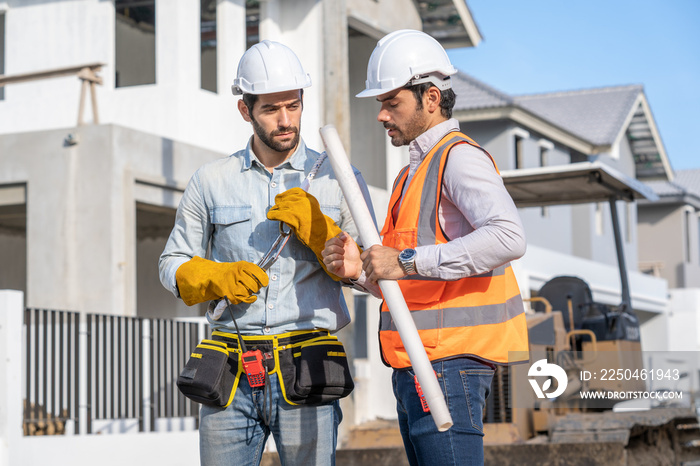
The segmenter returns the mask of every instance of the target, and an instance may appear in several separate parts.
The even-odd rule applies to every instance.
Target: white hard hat
[[[238,63],[237,75],[232,86],[233,95],[248,94],[267,94],[305,88],[311,86],[311,78],[304,70],[298,58],[292,50],[283,44],[273,41],[265,40],[249,48]]]
[[[415,30],[398,30],[387,35],[380,40],[374,50],[369,60],[367,72],[366,89],[358,94],[357,97],[374,97],[405,86],[418,84],[426,82],[431,82],[441,90],[452,88],[449,76],[457,72],[444,49],[437,40],[423,32]]]

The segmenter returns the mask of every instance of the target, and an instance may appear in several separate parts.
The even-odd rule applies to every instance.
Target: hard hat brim
[[[374,97],[391,92],[404,86],[400,86],[393,89],[366,89],[359,93],[354,97],[358,98],[365,98]]]
[[[248,88],[244,90],[242,86],[238,83],[234,83],[231,87],[233,95],[240,95],[247,94],[258,95],[271,94],[280,92],[284,92],[294,90],[300,90],[311,86],[311,81],[310,76],[306,82],[302,84],[284,86],[280,86],[268,89],[263,88],[257,91],[253,86],[245,86]]]

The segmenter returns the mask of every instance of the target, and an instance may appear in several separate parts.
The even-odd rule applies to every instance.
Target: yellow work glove
[[[314,252],[320,264],[331,278],[336,281],[342,280],[341,278],[329,272],[323,262],[321,253],[324,248],[326,241],[340,233],[341,229],[337,226],[331,218],[322,213],[319,203],[315,197],[299,188],[293,188],[275,196],[276,204],[267,213],[267,219],[284,222],[290,227],[300,241]]]
[[[252,303],[258,298],[254,295],[264,286],[268,286],[269,280],[266,272],[255,264],[245,261],[220,263],[195,256],[189,261],[181,265],[176,272],[176,280],[181,298],[188,306],[214,299],[220,299],[227,296],[233,305],[241,302]]]

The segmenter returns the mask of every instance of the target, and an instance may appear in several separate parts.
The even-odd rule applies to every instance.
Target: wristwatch
[[[403,270],[409,275],[415,274],[417,273],[415,263],[416,254],[416,250],[411,248],[403,249],[397,258]]]

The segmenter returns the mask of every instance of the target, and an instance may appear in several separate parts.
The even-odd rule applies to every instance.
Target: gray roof
[[[593,149],[587,155],[592,155],[608,149],[624,134],[629,142],[635,165],[637,179],[672,179],[672,173],[663,145],[656,130],[641,84],[558,92],[512,96],[498,90],[461,71],[452,76],[452,85],[457,96],[454,111],[467,113],[487,109],[518,109],[591,145]],[[483,118],[494,118],[490,115]]]
[[[645,183],[660,197],[664,197],[681,196],[685,194],[685,189],[681,186],[674,182],[664,181],[649,181]]]
[[[471,110],[487,108],[494,108],[510,106],[514,103],[512,97],[460,71],[451,77],[452,83],[452,87],[457,97],[455,103],[454,110]]]
[[[632,110],[635,102],[644,89],[640,84],[627,86],[611,87],[552,93],[516,96],[514,100],[520,106],[568,131],[585,139],[596,145],[610,145],[615,142]]]
[[[639,94],[643,92],[643,86],[635,85],[588,89],[584,90],[514,96],[509,95],[490,86],[461,71],[452,76],[452,84],[457,97],[454,111],[504,107],[515,105],[595,145],[610,145],[616,140]]]
[[[700,169],[691,169],[687,170],[680,170],[675,172],[675,177],[674,181],[678,184],[684,187],[690,193],[700,198]]]
[[[700,169],[692,169],[688,170],[683,170],[675,171],[675,176],[673,181],[651,181],[645,183],[660,197],[675,202],[697,204],[700,208]]]

